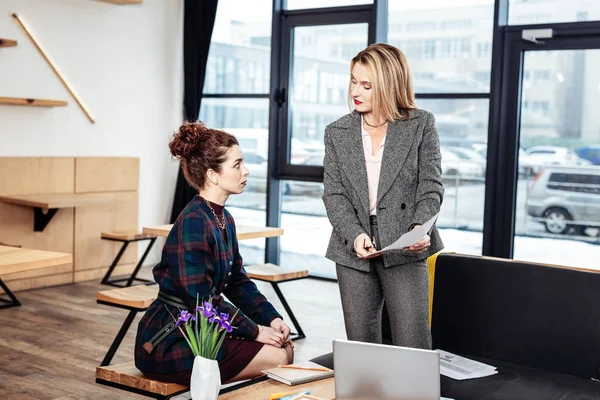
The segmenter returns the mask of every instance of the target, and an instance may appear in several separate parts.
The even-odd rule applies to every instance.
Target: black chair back
[[[588,378],[600,378],[600,272],[578,270],[502,259],[451,254],[440,254],[436,261],[432,320],[433,349],[441,349],[459,354],[485,357]]]

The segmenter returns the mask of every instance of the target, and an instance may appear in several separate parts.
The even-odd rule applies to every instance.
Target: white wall
[[[93,0],[0,0],[0,37],[19,40],[17,47],[0,48],[0,97],[25,97],[68,100],[68,107],[45,108],[12,106],[0,106],[0,156],[128,156],[140,158],[139,227],[168,222],[174,193],[178,164],[171,160],[167,147],[169,138],[182,121],[182,0],[146,0],[140,5],[119,6]],[[27,24],[42,46],[95,117],[96,123],[91,123],[11,15],[15,11]],[[159,246],[155,246],[151,261],[157,258]]]

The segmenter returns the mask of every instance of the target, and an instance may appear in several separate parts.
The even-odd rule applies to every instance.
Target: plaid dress
[[[225,234],[218,225],[214,215],[202,197],[197,195],[182,211],[166,239],[160,263],[154,267],[153,274],[162,292],[180,298],[190,311],[195,308],[197,295],[202,299],[211,296],[216,309],[233,316],[236,308],[223,298],[222,293],[240,310],[232,324],[235,328],[231,336],[226,338],[217,358],[220,362],[223,383],[234,376],[223,376],[223,370],[230,370],[229,374],[237,374],[247,365],[263,345],[253,341],[258,334],[258,325],[268,326],[273,319],[282,317],[260,292],[247,275],[239,251],[234,220],[227,210],[222,211],[226,221]],[[154,378],[163,375],[181,376],[191,373],[194,357],[180,331],[176,328],[149,353],[143,346],[162,328],[173,321],[180,310],[157,299],[152,303],[139,323],[135,347],[135,364],[140,371]],[[240,345],[252,346],[252,356],[242,364],[223,368],[222,362],[236,359],[226,352],[230,349],[240,354]]]

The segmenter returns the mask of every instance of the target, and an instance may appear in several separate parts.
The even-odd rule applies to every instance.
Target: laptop
[[[439,355],[436,351],[344,340],[333,340],[333,353],[335,372],[335,390],[336,400],[440,400],[440,362]]]

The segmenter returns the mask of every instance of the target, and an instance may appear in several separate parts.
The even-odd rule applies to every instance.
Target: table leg
[[[101,284],[110,284],[109,280],[112,273],[119,261],[128,246],[129,242],[125,241],[127,242],[124,242],[121,248],[105,275],[101,282]]]
[[[290,333],[291,340],[302,339],[306,337],[300,325],[287,302],[284,296],[279,287],[277,282],[271,282],[272,286],[276,293],[283,306],[289,317],[293,325],[297,331],[297,333]]]
[[[154,281],[149,281],[144,279],[140,279],[136,278],[136,276],[143,264],[149,252],[153,245],[156,240],[156,238],[152,238],[145,251],[143,255],[136,266],[130,277],[127,281],[126,285],[124,285],[128,287],[131,286],[134,280],[138,280],[147,282],[153,285]]]
[[[22,304],[19,301],[2,280],[1,278],[0,280],[0,287],[4,291],[6,296],[8,296],[10,300],[2,299],[0,297],[0,303],[4,303],[5,304],[0,304],[0,309],[19,306]]]

